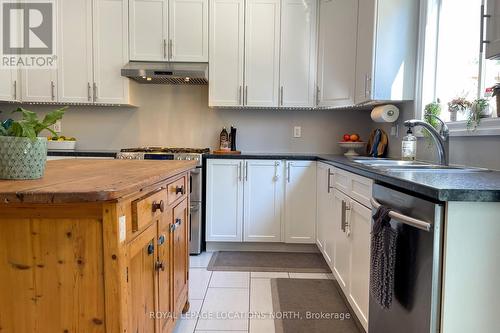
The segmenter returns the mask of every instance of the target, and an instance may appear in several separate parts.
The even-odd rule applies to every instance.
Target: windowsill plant
[[[457,121],[457,116],[458,112],[464,112],[468,111],[472,107],[472,103],[468,101],[464,98],[463,97],[459,97],[454,99],[448,103],[448,109],[450,113],[450,121],[454,122]]]

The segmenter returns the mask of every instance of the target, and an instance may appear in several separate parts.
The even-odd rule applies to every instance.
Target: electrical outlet
[[[53,128],[54,132],[59,133],[63,132],[62,131],[62,124],[60,120],[58,120],[58,122],[57,120],[53,126]]]
[[[299,126],[295,126],[294,129],[294,138],[301,138],[301,127]]]
[[[399,125],[395,125],[391,127],[390,135],[392,136],[399,137]]]

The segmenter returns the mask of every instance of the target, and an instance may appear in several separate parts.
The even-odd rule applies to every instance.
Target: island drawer
[[[168,198],[167,200],[169,205],[173,204],[175,202],[186,194],[187,188],[186,180],[186,176],[184,176],[172,182],[167,185],[168,193]]]
[[[136,200],[132,202],[132,232],[134,233],[142,230],[150,224],[152,220],[167,211],[168,208],[167,191],[168,190],[164,189],[153,193],[145,197]]]

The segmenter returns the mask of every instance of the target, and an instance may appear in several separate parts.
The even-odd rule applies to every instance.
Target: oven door
[[[201,252],[202,225],[201,224],[202,219],[201,214],[201,202],[191,202],[190,207],[190,254],[200,254]]]
[[[191,202],[201,202],[202,200],[202,167],[198,167],[190,172],[190,198]]]

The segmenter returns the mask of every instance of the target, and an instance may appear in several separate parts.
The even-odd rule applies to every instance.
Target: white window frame
[[[422,0],[420,3],[420,16],[418,46],[417,65],[415,112],[415,116],[418,120],[423,118],[423,111],[426,104],[436,100],[437,57],[438,53],[439,18],[442,0]],[[500,117],[483,119],[478,127],[474,130],[467,130],[466,121],[447,122],[450,132],[450,136],[485,136],[500,135]],[[478,68],[478,97],[484,90],[484,65],[483,56],[481,56]],[[482,0],[482,5],[485,5],[485,0]]]

